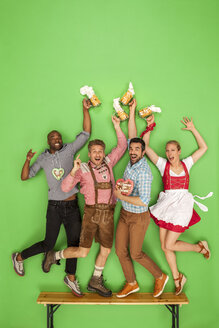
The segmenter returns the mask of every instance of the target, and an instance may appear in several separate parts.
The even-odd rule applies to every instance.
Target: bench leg
[[[61,306],[59,305],[47,304],[47,328],[54,328],[53,321],[53,315],[58,308]]]
[[[172,308],[172,328],[176,328],[175,325],[175,305],[173,305]]]
[[[165,305],[170,312],[171,312],[172,316],[172,328],[179,328],[179,305]]]

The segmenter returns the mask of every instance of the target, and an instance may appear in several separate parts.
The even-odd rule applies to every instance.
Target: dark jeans
[[[47,212],[46,233],[44,241],[39,242],[24,250],[21,253],[22,258],[26,259],[30,257],[53,249],[57,240],[60,229],[61,224],[63,223],[66,231],[68,247],[72,246],[75,247],[79,246],[79,242],[81,227],[81,218],[79,209],[78,205],[77,200],[65,201],[59,201],[49,200]],[[67,259],[65,272],[69,274],[75,274],[76,270],[77,258]]]

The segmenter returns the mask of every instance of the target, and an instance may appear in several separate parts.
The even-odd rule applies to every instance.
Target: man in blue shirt
[[[148,206],[150,199],[152,176],[150,168],[144,155],[145,153],[145,144],[143,140],[139,138],[133,137],[137,134],[134,117],[136,102],[135,100],[130,108],[129,133],[129,138],[132,138],[129,143],[129,151],[130,161],[127,166],[123,176],[124,180],[131,179],[134,183],[134,187],[130,196],[124,195],[117,188],[114,193],[116,197],[122,201],[122,208],[116,234],[116,253],[119,258],[125,277],[127,282],[124,287],[116,296],[120,298],[124,297],[139,290],[139,286],[137,282],[131,258],[135,260],[148,270],[155,277],[155,284],[153,296],[158,297],[163,291],[169,277],[161,271],[161,270],[149,256],[142,251],[142,247],[145,235],[150,222],[150,215],[148,210]],[[128,246],[130,250],[130,254],[129,256]]]

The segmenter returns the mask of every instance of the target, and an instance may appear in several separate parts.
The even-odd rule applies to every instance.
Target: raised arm
[[[195,138],[199,148],[192,154],[192,158],[194,163],[202,157],[207,150],[208,148],[204,140],[200,134],[195,127],[192,119],[192,117],[190,121],[187,117],[184,117],[181,121],[186,127],[181,129],[186,130],[187,130],[192,132]]]
[[[137,137],[137,131],[135,119],[135,111],[137,104],[136,99],[134,99],[129,103],[129,107],[130,111],[129,113],[128,130],[128,138],[131,139]]]
[[[115,116],[112,116],[112,121],[114,128],[116,132],[117,133],[118,133],[122,132],[123,134],[121,127],[120,126],[120,119]]]
[[[146,151],[145,149],[146,154],[152,162],[156,165],[159,158],[159,157],[155,152],[155,151],[151,149],[149,145],[150,139],[150,137],[151,131],[148,131],[148,132],[144,134],[143,139],[145,143],[146,147]],[[149,126],[154,123],[154,115],[150,115],[146,120],[147,122],[147,126]]]
[[[91,120],[90,116],[89,109],[91,106],[90,100],[85,98],[84,97],[82,104],[83,102],[83,130],[89,133],[91,133]]]
[[[116,164],[123,155],[124,154],[127,147],[127,141],[126,137],[121,129],[120,124],[120,119],[115,116],[112,116],[112,120],[117,137],[117,146],[114,148],[112,150],[107,156],[108,158],[111,162],[112,167]]]
[[[27,154],[26,159],[21,172],[21,180],[24,180],[22,181],[29,179],[30,163],[31,160],[36,153],[37,152],[32,152],[32,150],[31,148]]]

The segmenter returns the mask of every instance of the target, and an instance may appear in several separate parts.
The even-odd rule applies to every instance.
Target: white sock
[[[65,251],[63,250],[55,252],[55,259],[57,260],[64,259],[65,258],[63,252]]]
[[[105,267],[99,267],[95,265],[95,269],[93,275],[94,276],[100,277],[104,268]]]

